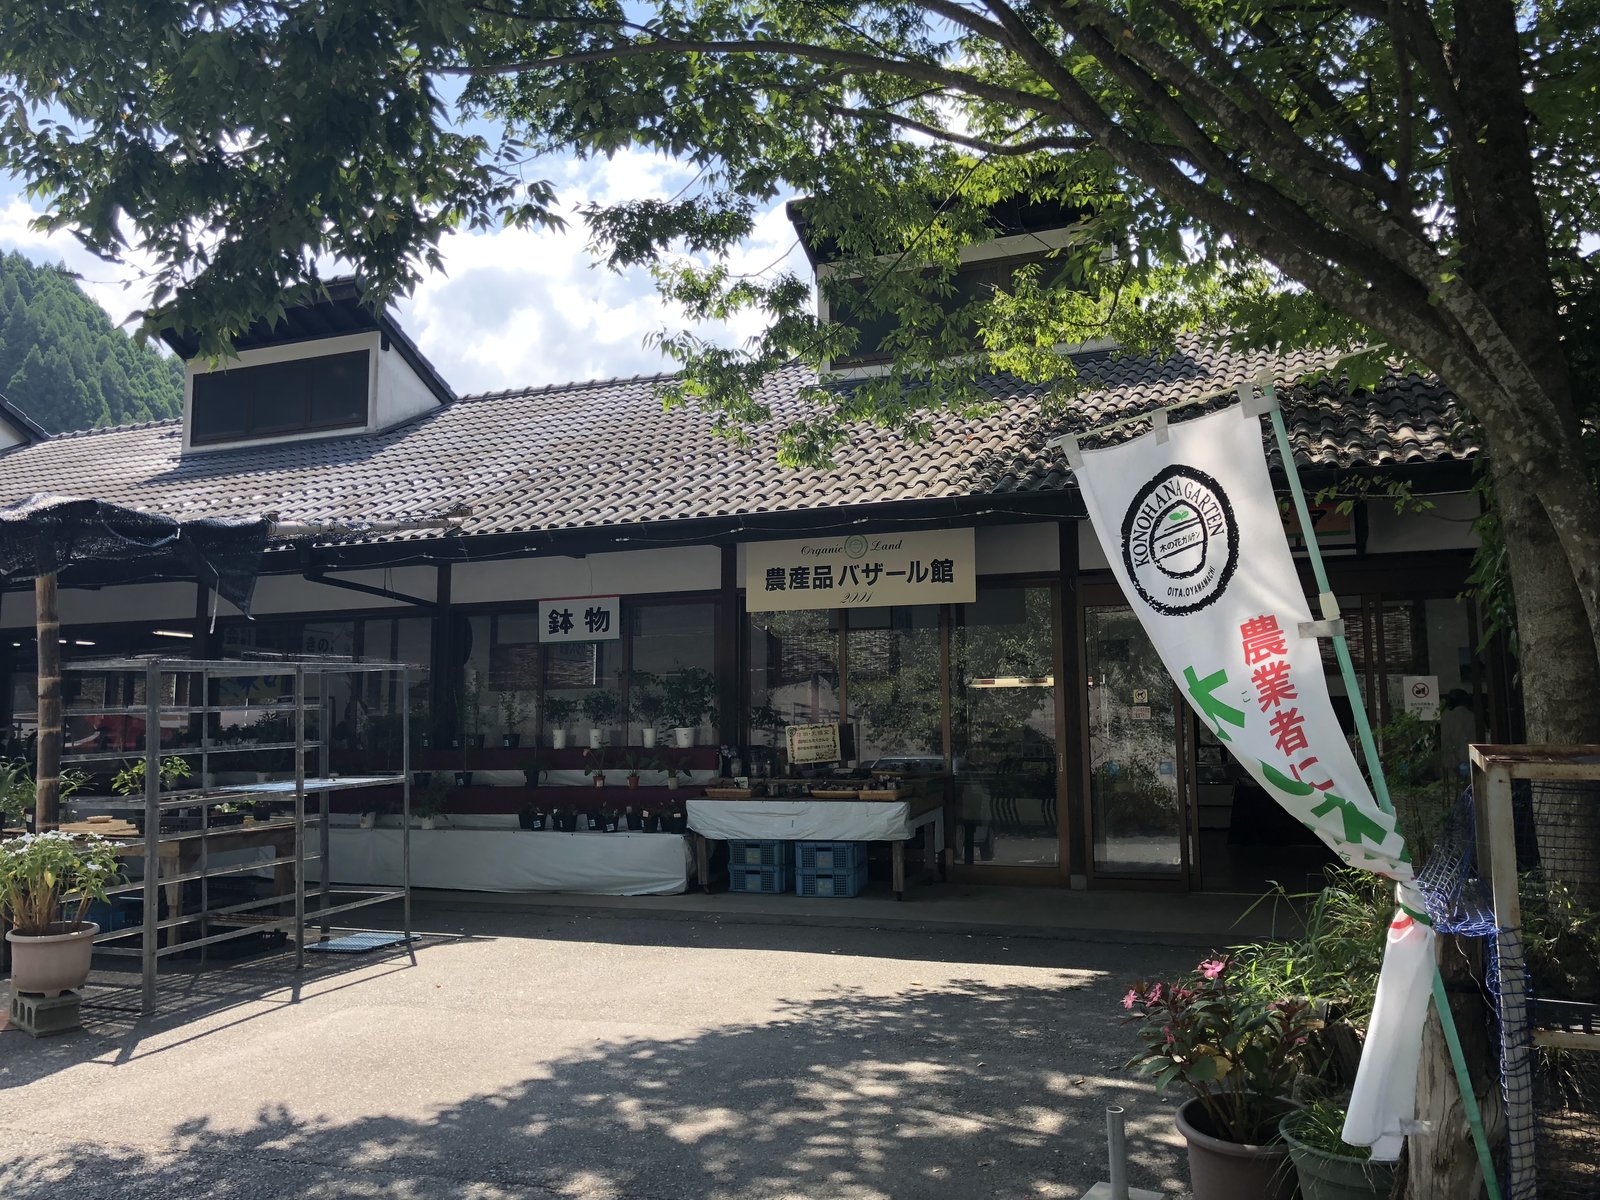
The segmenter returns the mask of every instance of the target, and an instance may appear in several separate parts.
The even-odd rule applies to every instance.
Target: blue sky
[[[455,388],[462,393],[658,371],[671,368],[643,339],[661,327],[681,327],[679,316],[664,305],[643,269],[620,274],[593,265],[586,251],[587,229],[573,215],[582,203],[652,196],[669,198],[693,178],[690,169],[659,156],[633,151],[589,163],[569,158],[548,160],[540,165],[556,186],[571,224],[566,231],[501,231],[453,236],[443,248],[447,271],[427,278],[414,295],[395,306],[402,325]],[[108,264],[83,251],[69,234],[40,235],[27,226],[41,208],[27,199],[19,182],[0,174],[0,250],[17,250],[36,262],[62,261],[80,276],[86,289],[118,323],[140,307],[145,297],[137,257],[126,267]],[[734,271],[758,271],[779,260],[802,274],[808,269],[779,202],[764,212],[755,235],[729,261]],[[749,322],[716,331],[724,340],[748,337],[757,326]]]

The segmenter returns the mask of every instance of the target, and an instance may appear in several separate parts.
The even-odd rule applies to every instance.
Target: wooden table
[[[737,821],[718,837],[695,830],[696,805],[724,805],[730,813],[750,814],[749,837],[754,840],[855,841],[889,841],[891,848],[893,890],[897,900],[903,899],[906,877],[905,844],[918,828],[925,830],[921,858],[925,874],[942,878],[943,820],[944,798],[942,793],[906,796],[895,800],[832,799],[811,797],[757,797],[736,800],[700,799],[689,801],[691,830],[694,836],[697,880],[703,888],[710,884],[709,842],[739,836]],[[843,822],[837,830],[830,829],[829,806],[836,806],[843,815],[846,806],[885,805],[883,819],[874,823],[877,836],[860,837],[861,821]],[[760,815],[769,806],[775,818],[764,821]],[[900,816],[889,813],[890,807],[904,812]],[[898,837],[890,826],[899,825]]]
[[[159,886],[165,890],[168,910],[166,920],[173,920],[183,915],[182,893],[186,875],[198,869],[203,842],[208,855],[266,847],[274,849],[273,873],[275,893],[292,903],[295,892],[295,829],[293,820],[278,819],[269,821],[163,835],[157,846]],[[108,826],[84,822],[61,828],[66,832],[98,833],[112,841],[117,858],[144,859],[146,847],[143,836],[135,832],[131,838],[106,833]],[[174,945],[178,924],[166,928],[163,944]]]

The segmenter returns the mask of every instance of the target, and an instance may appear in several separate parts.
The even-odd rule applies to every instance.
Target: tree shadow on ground
[[[1133,1183],[1182,1194],[1182,1173],[1171,1127],[1171,1107],[1119,1069],[1132,1044],[1118,1023],[1121,976],[1072,969],[1046,985],[1000,986],[962,977],[888,996],[844,988],[781,1006],[773,1019],[673,1037],[621,1036],[545,1060],[516,1084],[439,1107],[430,1119],[262,1109],[247,1129],[199,1119],[173,1128],[160,1149],[118,1145],[116,1112],[84,1113],[84,1128],[20,1147],[21,1157],[0,1168],[0,1195],[12,1200],[76,1198],[259,1200],[263,1197],[395,1197],[416,1200],[582,1197],[598,1200],[726,1200],[781,1197],[918,1200],[972,1200],[976,1197],[1077,1196],[1104,1173],[1104,1108],[1113,1102],[1128,1106]],[[527,1038],[540,1037],[540,1024],[529,1021]]]

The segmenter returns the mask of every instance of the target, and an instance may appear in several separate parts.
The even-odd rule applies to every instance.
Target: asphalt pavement
[[[724,914],[648,920],[626,910],[480,908],[421,903],[416,922],[428,935],[408,953],[315,962],[297,979],[285,955],[163,977],[160,1013],[140,1020],[134,976],[96,972],[81,1032],[38,1042],[15,1030],[0,1033],[0,1196],[10,1200],[151,1200],[382,1197],[398,1200],[881,1200],[1077,1197],[1105,1175],[1104,1108],[1127,1107],[1132,1183],[1182,1197],[1184,1176],[1172,1105],[1120,1067],[1134,1047],[1117,1002],[1130,982],[1183,968],[1197,959],[1194,947],[1085,941],[1064,933],[755,923]]]

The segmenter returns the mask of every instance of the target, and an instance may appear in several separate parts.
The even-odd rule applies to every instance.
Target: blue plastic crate
[[[729,890],[733,892],[775,894],[786,892],[789,886],[790,872],[783,866],[743,866],[729,864]]]
[[[796,843],[796,869],[802,872],[836,873],[851,871],[867,862],[867,844],[855,842],[833,842],[801,841]]]
[[[865,887],[868,877],[868,867],[864,858],[855,868],[830,872],[797,872],[795,894],[805,897],[833,897],[844,898],[857,896]]]
[[[774,866],[787,868],[789,864],[789,847],[791,843],[779,840],[728,840],[729,866],[756,867],[767,867]]]

